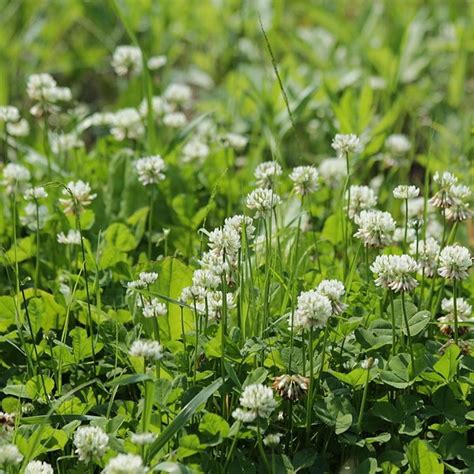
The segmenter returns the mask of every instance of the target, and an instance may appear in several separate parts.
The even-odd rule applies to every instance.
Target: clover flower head
[[[296,401],[304,397],[308,390],[309,384],[309,379],[300,375],[296,374],[291,375],[289,374],[284,374],[284,375],[275,377],[272,387],[283,399]]]
[[[394,198],[399,199],[411,199],[415,198],[419,196],[420,190],[418,187],[414,186],[403,185],[399,185],[393,190],[393,194]]]
[[[396,224],[390,213],[377,210],[362,210],[355,218],[355,222],[358,224],[359,228],[354,235],[357,238],[361,239],[365,246],[380,248],[389,245],[392,240],[392,235],[396,228]]]
[[[70,150],[84,146],[84,142],[79,138],[76,132],[72,132],[70,133],[60,133],[62,134],[50,133],[49,136],[49,140],[52,153],[59,154],[64,153]]]
[[[188,163],[194,161],[202,162],[209,154],[209,146],[198,138],[194,138],[188,142],[183,148],[183,162]]]
[[[187,123],[187,119],[185,114],[181,112],[171,112],[164,115],[163,120],[164,125],[171,128],[183,128]]]
[[[246,136],[236,133],[226,133],[221,139],[224,145],[229,147],[233,149],[237,152],[243,151],[246,147],[248,143],[248,139]]]
[[[8,443],[0,445],[0,466],[14,466],[19,464],[23,460],[23,456],[20,452],[16,445]]]
[[[57,234],[57,241],[59,244],[68,245],[80,245],[81,243],[81,234],[78,230],[70,229],[67,234],[61,233]]]
[[[152,318],[165,315],[167,311],[166,305],[162,303],[156,298],[152,298],[149,302],[145,302],[142,309],[143,315],[146,318]]]
[[[373,189],[367,186],[362,186],[354,185],[350,187],[349,217],[352,219],[362,211],[365,210],[371,209],[377,205],[377,196]]]
[[[132,344],[129,351],[129,355],[135,357],[141,357],[146,359],[155,360],[159,360],[163,358],[163,346],[156,341],[152,340],[135,340]]]
[[[164,171],[166,167],[163,159],[158,155],[145,157],[140,159],[135,162],[135,167],[138,174],[138,178],[141,184],[145,186],[157,183],[165,179]]]
[[[343,313],[348,306],[341,301],[345,293],[345,289],[344,284],[340,281],[335,279],[329,280],[325,280],[321,281],[316,290],[320,294],[328,298],[331,304],[332,308],[332,313],[335,315],[339,315]]]
[[[275,401],[272,389],[262,384],[252,384],[245,387],[239,400],[242,407],[248,411],[254,413],[256,417],[265,418],[269,418],[276,407],[276,401]]]
[[[18,122],[12,123],[7,123],[6,129],[8,134],[15,137],[24,137],[29,135],[30,131],[30,127],[28,121],[22,118]]]
[[[270,214],[272,210],[276,206],[281,203],[281,198],[270,189],[266,188],[257,188],[250,193],[247,197],[246,202],[247,207],[256,211],[256,217],[264,217]]]
[[[140,446],[153,443],[153,442],[156,438],[156,434],[155,433],[147,432],[142,432],[140,433],[132,433],[131,435],[131,439],[132,443],[133,443]]]
[[[334,150],[336,150],[338,157],[343,157],[350,153],[356,153],[361,151],[361,146],[360,139],[354,134],[336,134],[333,140],[331,145]]]
[[[57,83],[51,75],[47,73],[42,73],[40,74],[34,74],[29,76],[27,80],[27,94],[29,98],[38,101],[44,100],[45,93],[48,89],[52,89],[56,87]]]
[[[153,71],[160,69],[167,64],[167,57],[164,55],[159,55],[157,56],[153,56],[148,59],[147,64],[148,69],[152,70]]]
[[[148,471],[146,467],[144,466],[142,458],[138,455],[132,454],[119,454],[113,458],[109,460],[106,466],[102,472],[102,474],[146,474]]]
[[[330,299],[315,290],[300,293],[297,300],[297,306],[293,318],[294,327],[308,329],[325,327],[333,311]]]
[[[128,45],[120,45],[114,51],[111,64],[116,74],[120,76],[135,75],[139,74],[142,69],[142,54],[140,48]]]
[[[254,421],[257,417],[256,413],[252,411],[242,410],[244,409],[238,408],[232,412],[233,419],[234,418],[238,421],[244,423],[250,423]]]
[[[13,193],[17,189],[21,190],[25,183],[29,181],[31,177],[29,170],[23,166],[19,164],[13,163],[8,163],[3,170],[3,178],[2,183],[6,188],[8,193]]]
[[[188,85],[179,83],[172,83],[166,88],[164,95],[165,99],[171,103],[178,104],[184,104],[190,102],[192,98],[192,90]]]
[[[106,117],[111,127],[110,131],[112,135],[116,140],[121,141],[127,139],[140,139],[145,134],[145,129],[142,118],[138,110],[134,108],[125,108],[120,110],[119,110]]]
[[[281,440],[282,434],[278,433],[273,433],[275,434],[268,434],[263,440],[263,444],[266,446],[271,447],[275,447],[279,445]]]
[[[450,196],[453,203],[446,209],[445,214],[447,219],[453,221],[463,221],[471,217],[471,212],[469,208],[469,204],[468,200],[471,194],[470,188],[464,185],[452,185],[450,188]]]
[[[332,188],[336,187],[347,175],[347,170],[345,160],[341,158],[327,158],[321,162],[319,168],[319,172],[322,178],[322,182],[323,182]]]
[[[472,265],[472,258],[468,249],[465,247],[458,245],[446,246],[441,252],[439,259],[439,265],[438,272],[443,278],[461,280],[468,278],[469,274],[469,269]]]
[[[32,231],[36,231],[38,229],[42,229],[49,218],[49,211],[47,207],[43,205],[39,205],[30,202],[25,206],[24,211],[24,215],[19,218],[22,224]]]
[[[231,228],[235,230],[240,236],[244,229],[245,227],[247,241],[253,239],[256,230],[253,224],[253,220],[251,217],[243,215],[235,215],[225,219],[224,224],[224,228]]]
[[[299,166],[294,168],[290,175],[290,178],[293,182],[295,192],[299,195],[304,196],[314,192],[318,189],[318,182],[319,174],[316,168],[312,166]]]
[[[76,430],[73,441],[75,447],[75,451],[80,461],[87,462],[103,457],[108,447],[109,437],[100,427],[94,426],[81,426]]]
[[[80,211],[91,204],[93,200],[97,197],[97,194],[92,194],[90,184],[81,180],[74,182],[72,181],[67,184],[65,189],[63,189],[62,194],[67,197],[58,200],[63,207],[65,214],[73,214]]]
[[[406,153],[410,150],[411,146],[409,139],[405,135],[401,134],[393,134],[388,136],[385,142],[386,147],[391,153],[399,155]]]
[[[264,188],[268,188],[272,187],[276,180],[282,173],[282,169],[279,163],[272,161],[267,161],[259,164],[255,170],[254,174],[257,181],[257,186]]]
[[[52,467],[49,463],[36,460],[32,461],[30,461],[27,465],[24,471],[24,474],[54,474],[54,471]]]
[[[8,106],[0,106],[0,124],[1,122],[8,123],[14,123],[19,121],[20,119],[20,115],[19,111],[16,107],[7,105]]]
[[[378,286],[390,289],[395,292],[405,292],[413,290],[418,284],[413,275],[418,269],[418,264],[413,258],[408,255],[383,255],[377,256],[371,267],[371,271],[377,275],[375,283]]]
[[[27,200],[35,201],[43,198],[47,198],[48,194],[43,186],[37,186],[36,187],[32,187],[26,190],[24,194],[24,198]]]
[[[427,239],[418,241],[418,256],[419,270],[423,272],[424,268],[424,274],[429,277],[433,276],[436,270],[438,260],[438,256],[440,251],[440,247],[439,243],[435,239],[431,237],[427,237]],[[416,254],[417,250],[417,246],[416,241],[410,244],[409,252],[412,256]]]

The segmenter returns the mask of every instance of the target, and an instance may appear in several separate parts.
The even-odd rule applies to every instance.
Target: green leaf
[[[443,464],[440,460],[439,455],[433,451],[430,445],[425,441],[417,438],[410,442],[407,453],[408,460],[411,470],[416,473],[444,474],[444,469]]]
[[[393,387],[401,389],[405,388],[410,385],[409,369],[410,361],[410,355],[402,353],[397,355],[389,361],[386,369],[381,373],[381,377],[382,381]]]
[[[166,444],[175,434],[185,426],[187,422],[194,414],[202,404],[206,403],[209,397],[215,393],[219,389],[223,382],[223,379],[217,379],[211,384],[203,389],[185,406],[171,423],[165,428],[154,442],[150,446],[147,455],[147,461],[149,462]]]
[[[241,387],[244,388],[248,386],[249,385],[255,384],[259,384],[263,383],[266,379],[268,375],[268,370],[262,367],[260,367],[249,373]]]
[[[35,241],[36,237],[34,234],[27,237],[18,240],[16,247],[12,246],[6,253],[7,261],[13,264],[16,260],[19,263],[34,257],[36,254],[36,246]]]
[[[335,213],[328,217],[324,224],[324,226],[321,234],[321,238],[330,242],[335,245],[341,242],[343,237],[342,222],[340,213]]]
[[[0,332],[6,331],[10,326],[15,324],[16,320],[16,316],[15,301],[12,296],[0,296]]]
[[[443,377],[446,381],[450,381],[457,373],[458,359],[461,352],[460,348],[454,344],[448,347],[442,357],[438,360],[434,366],[435,371]]]
[[[121,223],[112,223],[106,230],[104,236],[107,243],[115,248],[120,251],[127,252],[135,249],[138,243],[135,237],[126,225]]]

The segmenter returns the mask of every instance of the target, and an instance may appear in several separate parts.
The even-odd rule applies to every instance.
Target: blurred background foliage
[[[425,166],[429,153],[433,169],[447,169],[464,174],[472,171],[472,114],[474,83],[472,54],[474,50],[473,24],[474,2],[458,0],[337,1],[331,0],[124,0],[117,2],[146,55],[166,54],[168,65],[154,81],[155,93],[159,93],[162,84],[180,80],[201,86],[199,112],[213,112],[225,126],[241,123],[240,128],[264,139],[257,152],[275,155],[288,165],[315,161],[315,157],[330,154],[330,140],[336,131],[359,133],[368,144],[363,158],[369,159],[381,150],[388,133],[404,133],[415,143],[411,164]],[[25,110],[25,79],[31,73],[50,72],[61,84],[71,86],[76,99],[89,105],[92,111],[136,105],[142,97],[142,89],[116,80],[109,60],[116,45],[131,43],[110,1],[58,0],[0,0],[0,103],[11,103]],[[294,115],[296,130],[292,128],[259,24],[259,14],[269,38]]]

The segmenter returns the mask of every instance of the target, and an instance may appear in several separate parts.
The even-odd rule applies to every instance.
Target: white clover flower
[[[167,313],[167,309],[165,304],[159,302],[158,298],[152,298],[150,302],[145,302],[142,309],[143,315],[146,318],[151,318],[165,315]]]
[[[281,203],[281,198],[271,190],[266,188],[257,188],[250,193],[247,197],[246,202],[247,207],[256,211],[256,217],[264,217],[270,214],[272,210],[276,206]]]
[[[43,90],[43,101],[53,104],[57,102],[68,102],[72,100],[72,93],[69,87],[53,87]]]
[[[64,208],[64,214],[72,214],[80,211],[91,204],[93,200],[97,197],[97,194],[92,194],[90,184],[81,180],[75,182],[71,181],[66,185],[66,189],[63,189],[62,194],[67,197],[58,200]]]
[[[451,193],[452,187],[456,184],[458,180],[455,176],[448,172],[444,172],[443,174],[436,172],[433,177],[434,182],[438,184],[438,191],[430,198],[430,202],[434,207],[441,208],[446,208],[450,207],[455,204],[455,200]]]
[[[467,303],[463,298],[456,298],[456,304],[457,314],[459,321],[468,321],[472,316],[472,306]],[[452,321],[454,320],[454,298],[444,298],[441,304],[441,308]]]
[[[147,432],[143,432],[139,433],[132,433],[131,435],[131,439],[132,443],[141,446],[148,444],[151,444],[155,440],[157,435],[155,433]]]
[[[166,167],[164,160],[158,155],[146,157],[140,159],[135,162],[135,167],[138,174],[138,178],[141,184],[145,186],[157,183],[165,179],[164,171]]]
[[[273,433],[275,434],[268,434],[263,440],[263,444],[266,446],[271,447],[275,447],[279,445],[281,440],[282,434],[278,433]]]
[[[23,456],[20,452],[16,445],[12,444],[4,444],[0,446],[0,466],[14,466],[19,464],[23,460]]]
[[[81,243],[81,235],[79,231],[78,230],[70,229],[67,234],[61,233],[57,234],[57,242],[61,244],[68,245],[80,245]]]
[[[420,190],[418,187],[414,186],[403,185],[399,185],[393,190],[393,194],[394,198],[399,199],[411,199],[415,198],[419,196]]]
[[[45,92],[49,89],[56,88],[57,84],[53,77],[50,74],[44,73],[40,74],[34,74],[29,76],[27,82],[27,94],[29,98],[38,101],[43,101],[45,96]]]
[[[235,230],[240,236],[243,231],[245,226],[245,228],[247,241],[253,239],[256,230],[253,224],[253,220],[251,217],[242,215],[235,215],[225,219],[224,224],[224,228],[231,228]]]
[[[318,189],[318,180],[319,176],[318,172],[316,168],[312,166],[299,166],[294,168],[289,177],[293,181],[295,193],[304,196],[314,192]]]
[[[203,142],[198,138],[194,138],[184,145],[182,152],[183,152],[183,162],[188,163],[194,161],[200,162],[206,158],[209,154],[209,149],[208,145]]]
[[[419,197],[408,200],[408,216],[412,218],[416,218],[421,219],[424,215],[424,197]],[[433,213],[433,208],[429,201],[427,203],[427,214]],[[406,210],[405,208],[405,203],[401,203],[401,210],[404,215]]]
[[[403,227],[396,227],[393,233],[393,241],[398,242],[403,242],[405,239],[405,228]],[[406,239],[407,243],[415,242],[416,238],[416,230],[412,227],[410,225],[407,229],[407,237]]]
[[[359,227],[354,236],[362,241],[365,246],[380,248],[389,245],[392,240],[392,235],[396,227],[396,223],[390,213],[377,210],[363,210],[355,217],[355,221]]]
[[[208,234],[208,245],[210,249],[218,255],[231,257],[237,254],[241,246],[240,235],[233,227],[224,227],[222,228],[216,228]]]
[[[111,64],[116,74],[120,76],[127,76],[138,75],[142,70],[142,54],[140,48],[134,46],[122,45],[116,48],[114,52]]]
[[[255,170],[254,174],[257,180],[257,184],[259,187],[268,188],[272,187],[276,180],[278,176],[282,175],[282,168],[277,162],[273,161],[263,162],[264,163],[259,164]]]
[[[156,281],[158,277],[158,273],[154,272],[140,272],[138,279],[134,281],[128,282],[127,286],[129,290],[142,289],[147,287],[152,284]]]
[[[333,140],[331,145],[334,150],[336,150],[339,158],[344,157],[349,153],[356,153],[361,151],[361,147],[360,140],[356,135],[352,134],[336,134]]]
[[[471,190],[467,186],[463,185],[452,185],[449,192],[452,202],[451,206],[446,209],[445,214],[447,219],[453,221],[462,221],[467,219],[471,216],[471,212],[469,208],[469,204],[468,200],[471,194]]]
[[[410,150],[411,146],[410,142],[406,136],[402,134],[393,134],[388,136],[385,142],[385,146],[391,153],[399,155],[406,153]]]
[[[256,413],[252,411],[248,411],[240,408],[236,408],[232,413],[233,418],[243,423],[250,423],[254,421],[257,417]]]
[[[147,468],[143,464],[143,460],[139,455],[131,454],[120,454],[115,457],[109,460],[106,466],[102,472],[102,474],[147,474]]]
[[[192,279],[193,286],[206,289],[214,289],[218,287],[221,282],[221,279],[209,270],[199,269],[194,271]]]
[[[443,278],[460,280],[468,278],[469,274],[469,269],[472,265],[472,259],[469,250],[465,247],[457,245],[446,246],[441,252],[439,259],[439,265],[438,272]]]
[[[298,296],[296,311],[294,312],[293,323],[295,327],[307,329],[316,328],[324,328],[329,318],[332,314],[332,306],[329,298],[314,290],[303,292]]]
[[[111,128],[111,133],[116,140],[121,141],[127,139],[139,139],[145,134],[145,128],[140,114],[135,108],[126,108],[118,111],[109,116]]]
[[[44,198],[46,198],[48,195],[44,187],[40,186],[35,186],[37,187],[32,187],[26,190],[24,194],[24,198],[27,200],[33,200],[31,201],[38,200]]]
[[[163,346],[156,341],[152,340],[135,340],[132,345],[129,351],[129,355],[136,357],[140,357],[153,360],[159,360],[163,358]]]
[[[377,197],[375,193],[372,189],[367,186],[362,186],[354,185],[350,187],[349,215],[352,219],[363,210],[367,210],[372,208],[377,205]],[[346,192],[346,199],[348,194]]]
[[[30,131],[30,127],[28,121],[22,118],[18,122],[12,123],[7,123],[6,128],[8,134],[15,137],[24,137],[29,135]]]
[[[191,101],[192,97],[192,90],[187,84],[174,83],[169,85],[165,91],[164,96],[169,102],[176,104],[183,104]]]
[[[8,163],[3,170],[3,178],[2,183],[6,188],[8,193],[13,193],[16,189],[21,190],[25,182],[28,182],[31,178],[29,170],[23,166],[15,163]]]
[[[265,418],[269,418],[276,407],[276,401],[275,401],[272,389],[261,384],[254,384],[246,386],[239,400],[242,407],[255,414],[256,417]]]
[[[84,143],[78,136],[75,132],[71,133],[64,133],[60,134],[52,133],[49,134],[49,141],[52,152],[56,154],[60,154],[76,148],[84,147]]]
[[[376,358],[369,357],[361,362],[361,368],[365,370],[369,370],[374,367],[377,367],[379,362],[380,361]]]
[[[164,125],[171,128],[183,128],[187,123],[187,119],[185,114],[181,112],[171,112],[164,115],[163,120]]]
[[[161,68],[167,64],[167,57],[164,55],[160,55],[156,56],[153,56],[148,59],[147,64],[148,69],[155,71]]]
[[[19,121],[20,119],[20,114],[18,108],[17,108],[13,106],[6,105],[8,106],[0,106],[0,124],[1,122],[8,123],[14,123]]]
[[[206,301],[207,303],[207,310],[208,316],[210,320],[214,320],[218,318],[222,314],[223,310],[223,291],[211,291],[206,294],[204,305],[201,309],[202,314],[206,312]],[[230,311],[236,308],[236,304],[233,293],[228,292],[226,295],[226,303],[227,311]]]
[[[327,158],[321,162],[319,168],[319,172],[322,178],[322,182],[332,188],[337,187],[342,180],[346,177],[347,173],[347,168],[345,160],[340,158]]]
[[[371,267],[371,271],[377,275],[375,285],[390,289],[395,292],[404,292],[413,290],[418,284],[413,275],[418,269],[418,264],[413,258],[408,255],[383,255],[377,256]]]
[[[425,276],[432,277],[435,273],[436,269],[440,250],[440,245],[433,237],[429,237],[425,240],[420,240],[418,243],[418,256],[419,270],[424,272]],[[412,255],[416,255],[416,242],[413,242],[410,246],[409,253]]]
[[[43,228],[49,218],[49,212],[47,207],[43,205],[38,206],[34,203],[28,203],[24,209],[24,215],[19,218],[22,224],[32,231],[36,231],[39,223],[39,229]]]
[[[159,96],[152,96],[152,110],[155,117],[162,117],[166,113],[172,112],[172,107],[166,100]],[[139,112],[142,117],[146,117],[148,113],[148,104],[146,99],[143,99],[139,106]]]
[[[224,145],[234,149],[236,152],[240,152],[244,150],[248,143],[248,138],[243,135],[235,133],[228,133],[222,137],[222,141]]]
[[[225,274],[229,274],[230,269],[229,262],[230,261],[232,265],[234,264],[233,259],[234,255],[226,256],[225,261],[222,256],[213,251],[209,251],[204,253],[199,261],[199,263],[203,269],[208,270],[215,274],[220,276]]]
[[[109,437],[100,427],[94,426],[82,426],[77,429],[74,436],[73,443],[75,447],[75,452],[78,456],[79,460],[85,462],[89,462],[103,457],[108,447]]]
[[[326,280],[321,281],[321,282],[316,289],[317,292],[324,296],[328,298],[331,304],[332,310],[333,315],[339,315],[343,313],[348,306],[341,301],[345,293],[345,289],[344,284],[340,281],[335,279],[331,280]]]
[[[77,125],[76,130],[80,133],[92,127],[100,127],[109,126],[113,125],[114,121],[116,118],[115,114],[111,112],[97,112],[85,118]]]
[[[24,474],[54,474],[54,471],[52,467],[49,463],[35,460],[34,461],[30,461],[27,465],[24,471]]]

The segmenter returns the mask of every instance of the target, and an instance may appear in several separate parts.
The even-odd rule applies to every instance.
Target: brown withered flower
[[[300,399],[304,397],[308,389],[309,383],[309,379],[300,375],[293,375],[285,374],[280,376],[275,377],[272,387],[283,399],[295,401]]]

